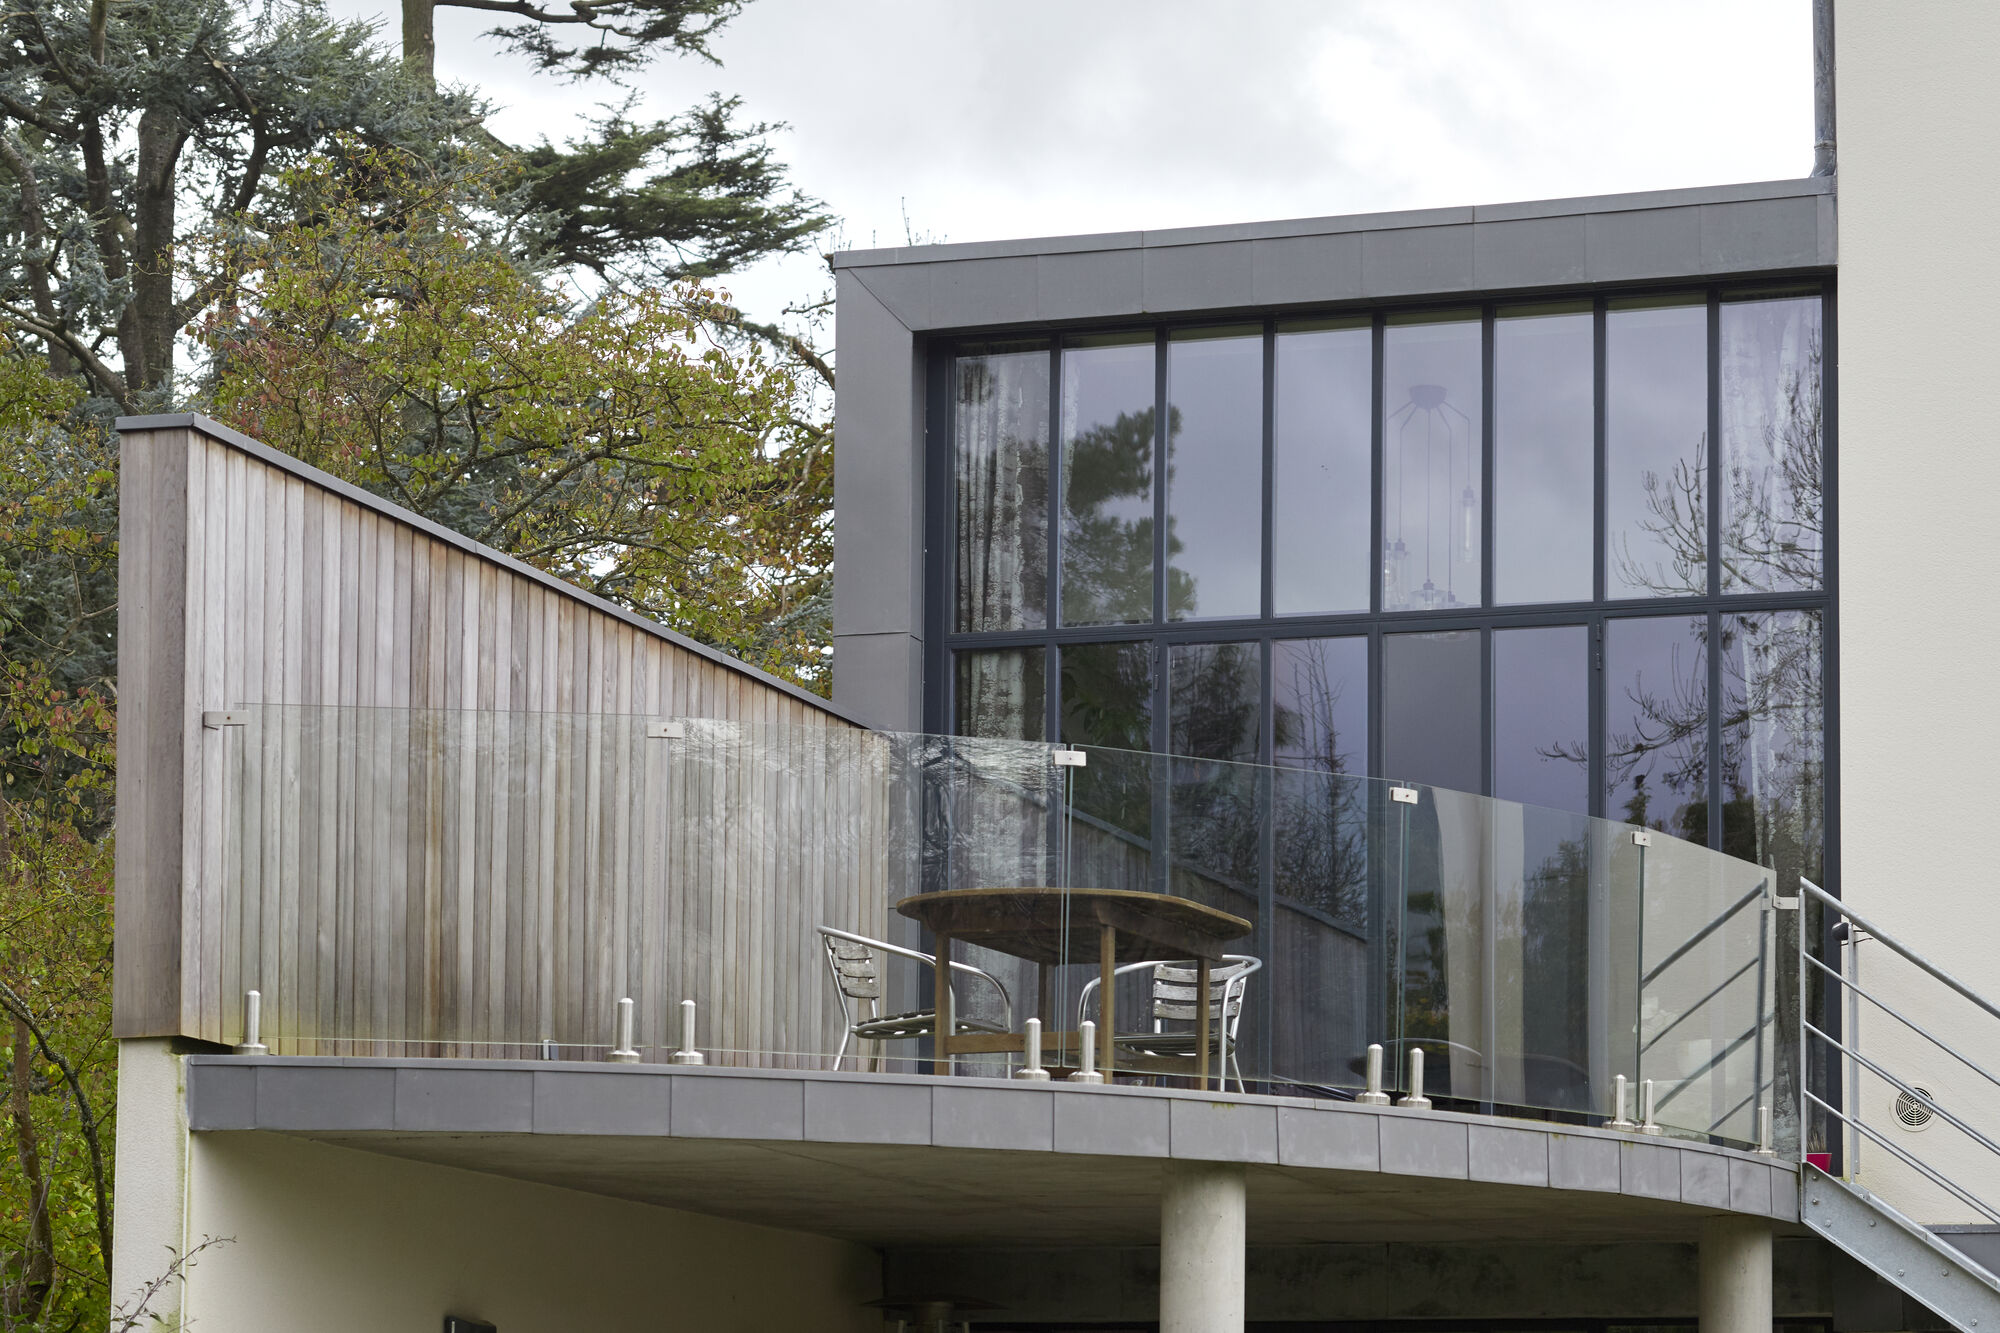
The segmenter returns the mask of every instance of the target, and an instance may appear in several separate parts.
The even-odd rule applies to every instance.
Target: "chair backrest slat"
[[[844,995],[856,1000],[878,1000],[882,998],[883,990],[874,950],[865,945],[828,936],[823,937],[839,986]]]

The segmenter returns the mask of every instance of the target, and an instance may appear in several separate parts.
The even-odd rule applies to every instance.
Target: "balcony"
[[[1369,1046],[1380,1046],[1384,1095],[1404,1099],[1420,1051],[1424,1095],[1437,1109],[1592,1124],[1647,1118],[1664,1134],[1724,1146],[1797,1145],[1796,1098],[1775,1037],[1793,928],[1768,871],[1650,829],[1449,791],[1333,773],[1088,748],[694,718],[268,705],[209,715],[200,759],[214,827],[183,946],[202,1037],[245,1043],[245,992],[259,992],[259,1043],[273,1055],[517,1061],[604,1061],[948,1077],[1019,1077],[1030,1063],[1029,1019],[1040,1025],[1040,1064],[1058,1083],[1087,1065],[1112,1082],[1344,1101],[1368,1091]],[[935,893],[1019,889],[1035,936],[963,929],[950,951],[955,1051],[940,1053],[933,1035],[937,957]],[[1174,956],[1172,921],[1208,922],[1209,999],[1200,1002],[1197,958]],[[1121,960],[1103,1033],[1105,902],[1118,905]],[[895,1039],[872,1040],[851,1030],[868,1019],[910,1014]]]

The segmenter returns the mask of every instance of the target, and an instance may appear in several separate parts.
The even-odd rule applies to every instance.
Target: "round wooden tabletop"
[[[1119,962],[1158,961],[1221,957],[1225,943],[1251,933],[1253,926],[1249,920],[1193,900],[1144,891],[1093,888],[995,887],[937,891],[913,896],[899,902],[896,910],[938,934],[1039,963],[1097,963],[1106,927],[1114,932],[1113,950]]]

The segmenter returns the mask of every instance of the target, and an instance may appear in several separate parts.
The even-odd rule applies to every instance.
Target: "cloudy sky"
[[[716,90],[742,95],[748,115],[790,124],[774,141],[798,185],[841,215],[845,244],[862,247],[916,239],[961,241],[1475,203],[1801,176],[1811,163],[1809,0],[984,0],[755,0],[714,45],[722,68],[687,60],[658,63],[638,77],[648,109],[667,116]],[[610,92],[528,74],[479,36],[492,16],[439,9],[439,76],[476,85],[502,109],[493,127],[514,142],[557,137]],[[807,256],[765,265],[731,283],[744,306],[765,315],[824,286],[824,265]],[[345,14],[395,14],[393,0],[332,0]]]

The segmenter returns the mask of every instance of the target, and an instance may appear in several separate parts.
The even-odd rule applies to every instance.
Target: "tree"
[[[626,73],[649,61],[661,48],[712,60],[707,39],[741,11],[743,0],[569,0],[561,4],[543,4],[528,0],[402,0],[402,40],[405,65],[428,83],[435,78],[435,10],[454,7],[520,18],[522,22],[493,29],[488,34],[544,69],[579,77]]]
[[[261,13],[223,0],[190,0],[164,5],[114,5],[98,0],[20,0],[0,20],[0,164],[15,188],[4,206],[4,276],[0,278],[0,324],[44,347],[51,374],[81,377],[92,394],[127,412],[174,402],[175,338],[217,295],[210,285],[177,292],[176,246],[192,206],[208,220],[255,206],[274,173],[342,131],[416,152],[442,153],[476,121],[471,101],[414,88],[364,24],[335,22],[312,0],[266,0]]]
[[[0,609],[0,979],[0,1025],[7,1057],[0,1069],[9,1151],[0,1163],[0,1328],[101,1325],[106,1317],[110,1234],[109,1129],[115,1061],[110,1034],[109,982],[112,851],[108,831],[112,765],[111,629],[115,565],[113,445],[107,432],[74,414],[82,386],[52,377],[40,359],[0,344]]]
[[[500,197],[489,175],[452,179],[380,153],[322,160],[285,177],[291,215],[211,243],[212,271],[231,296],[204,330],[218,367],[212,390],[217,411],[247,432],[432,519],[781,674],[824,688],[823,628],[797,613],[823,599],[830,565],[830,462],[820,433],[794,415],[799,386],[757,347],[725,348],[712,326],[718,298],[697,284],[604,293],[585,303],[512,250],[491,205]]]

